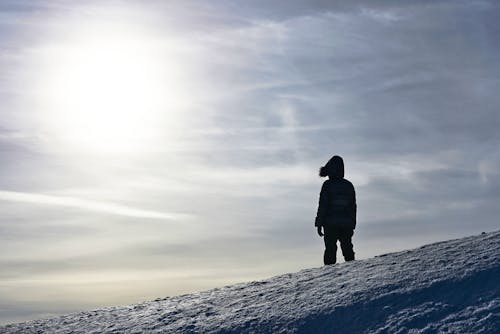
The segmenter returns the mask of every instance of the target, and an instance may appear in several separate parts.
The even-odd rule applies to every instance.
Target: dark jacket
[[[320,174],[324,176],[328,175],[329,179],[324,182],[321,190],[317,214],[315,222],[315,226],[332,226],[350,228],[354,229],[356,226],[356,204],[355,191],[354,187],[350,181],[344,179],[344,168],[342,158],[335,156],[321,169]]]

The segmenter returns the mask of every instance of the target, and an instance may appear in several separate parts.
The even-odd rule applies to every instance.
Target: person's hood
[[[343,178],[344,176],[344,166],[343,159],[339,156],[335,155],[330,159],[326,165],[327,173],[330,178]]]

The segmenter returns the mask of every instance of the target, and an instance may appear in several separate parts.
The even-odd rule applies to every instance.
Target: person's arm
[[[320,230],[320,229],[324,224],[325,218],[326,220],[328,201],[328,196],[327,185],[328,181],[325,181],[322,186],[321,192],[320,193],[319,202],[316,219],[315,220],[315,225],[318,229],[318,233],[321,237]]]
[[[353,186],[352,195],[352,208],[351,215],[353,222],[353,229],[355,229],[356,225],[357,206],[356,201],[356,196],[355,191]]]

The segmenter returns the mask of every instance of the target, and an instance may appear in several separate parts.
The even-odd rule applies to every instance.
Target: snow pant
[[[337,241],[340,241],[340,245],[345,261],[350,261],[354,260],[354,253],[353,249],[352,238],[354,232],[355,231],[351,228],[332,226],[324,226],[324,240],[325,244],[324,261],[324,265],[334,264],[336,263]]]

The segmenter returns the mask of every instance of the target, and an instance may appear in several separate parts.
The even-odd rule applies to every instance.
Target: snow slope
[[[155,300],[138,304],[77,313],[50,319],[33,321],[0,327],[0,333],[325,333],[500,333],[500,231],[427,245],[417,249],[383,255],[370,259],[305,270],[260,281],[232,285],[203,292]]]

